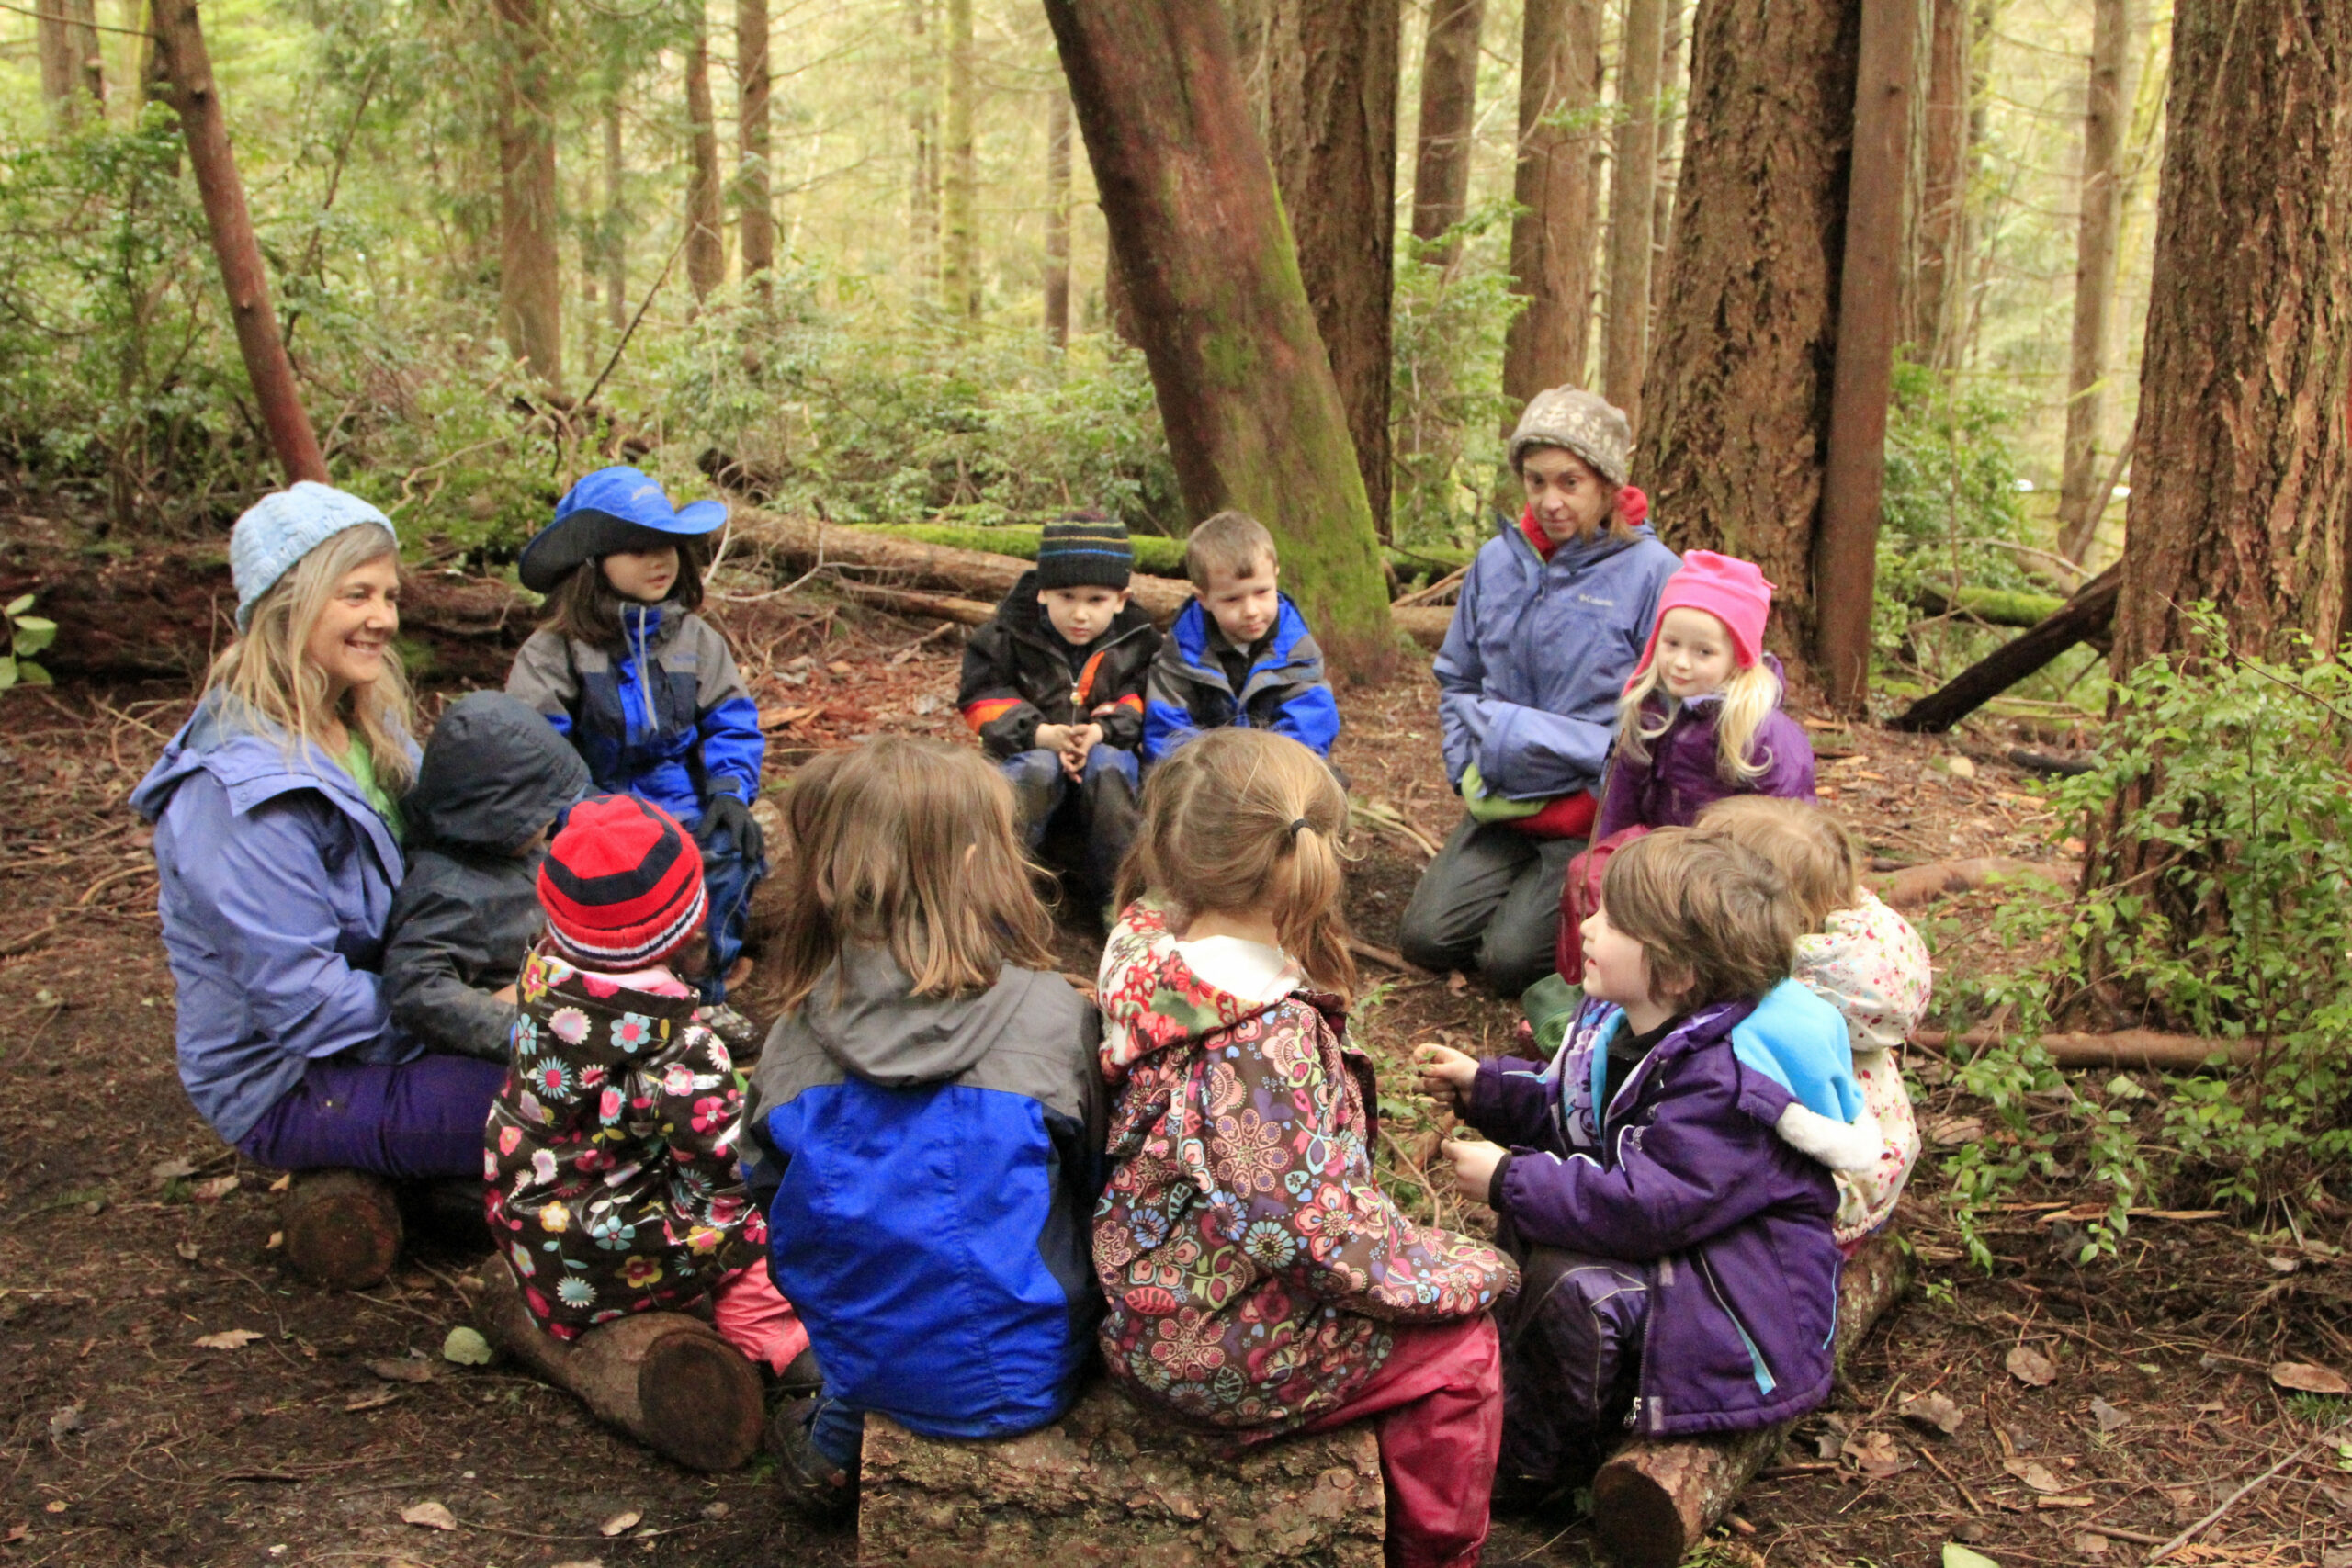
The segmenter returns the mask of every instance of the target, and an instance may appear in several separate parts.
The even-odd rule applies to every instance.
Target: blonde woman
[[[504,1071],[497,1063],[427,1054],[392,1023],[379,972],[387,915],[403,868],[398,801],[416,768],[407,692],[392,641],[399,624],[397,542],[388,519],[366,501],[308,480],[259,502],[237,522],[230,547],[239,636],[214,663],[197,709],[131,796],[134,807],[154,824],[164,938],[177,988],[177,1049],[182,1082],[199,1114],[243,1155],[277,1168],[351,1168],[396,1178],[479,1176],[483,1121]]]

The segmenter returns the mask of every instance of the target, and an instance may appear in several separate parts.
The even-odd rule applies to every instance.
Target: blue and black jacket
[[[1090,1220],[1104,1179],[1104,1089],[1094,1063],[1100,1016],[1058,976],[1007,967],[988,991],[953,998],[920,997],[886,948],[847,947],[801,1005],[775,1024],[754,1072],[743,1147],[747,1187],[769,1213],[772,1275],[806,1324],[831,1396],[932,1437],[994,1439],[1053,1422],[1074,1402],[1090,1364],[1102,1305],[1091,1261]]]
[[[707,800],[720,791],[756,800],[765,747],[754,705],[721,634],[699,616],[667,604],[622,606],[624,646],[616,652],[540,629],[526,641],[509,672],[506,692],[537,709],[580,750],[599,793],[629,793],[660,806],[690,829],[698,827]]]
[[[1227,673],[1218,654],[1234,652],[1199,600],[1192,601],[1176,617],[1151,668],[1146,693],[1142,748],[1143,761],[1155,763],[1204,729],[1227,727],[1261,728],[1291,737],[1327,759],[1341,725],[1335,696],[1326,679],[1320,649],[1291,598],[1282,594],[1275,626],[1256,650],[1238,690]]]

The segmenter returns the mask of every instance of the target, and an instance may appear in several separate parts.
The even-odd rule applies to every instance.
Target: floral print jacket
[[[1205,1425],[1268,1433],[1294,1428],[1346,1402],[1386,1360],[1397,1324],[1460,1320],[1487,1310],[1517,1287],[1516,1267],[1496,1250],[1464,1236],[1408,1221],[1376,1185],[1371,1161],[1376,1099],[1371,1065],[1344,1042],[1345,1012],[1336,998],[1298,991],[1270,1003],[1248,1001],[1204,981],[1182,957],[1159,909],[1139,902],[1123,914],[1104,952],[1098,991],[1106,1023],[1101,1060],[1114,1096],[1107,1150],[1114,1172],[1095,1214],[1093,1262],[1110,1307],[1099,1335],[1110,1372],[1137,1394]]]
[[[748,1201],[736,1163],[741,1095],[728,1050],[700,1019],[693,992],[664,976],[652,989],[636,988],[647,976],[616,977],[579,969],[546,952],[534,952],[522,968],[509,1070],[485,1125],[486,1215],[537,1319],[559,1338],[628,1313],[690,1306],[730,1273],[763,1258],[765,1220]]]
[[[1897,1057],[1901,1047],[1926,1013],[1933,980],[1929,954],[1921,938],[1903,916],[1866,891],[1858,906],[1831,913],[1825,931],[1799,939],[1793,976],[1840,1010],[1848,1023],[1856,1077],[1883,1136],[1883,1148],[1868,1170],[1835,1172],[1841,1201],[1835,1226],[1838,1243],[1850,1254],[1865,1236],[1889,1221],[1920,1151],[1920,1139]]]

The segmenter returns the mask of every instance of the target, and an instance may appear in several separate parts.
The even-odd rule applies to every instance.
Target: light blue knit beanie
[[[334,536],[357,525],[375,524],[392,533],[392,525],[385,514],[368,502],[323,483],[301,479],[287,490],[264,496],[236,521],[230,544],[230,561],[238,600],[234,622],[241,634],[247,629],[254,604],[309,552]]]

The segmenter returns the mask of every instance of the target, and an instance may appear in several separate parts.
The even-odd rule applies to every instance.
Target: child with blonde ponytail
[[[1511,1262],[1472,1238],[1408,1221],[1378,1187],[1372,1165],[1377,1100],[1371,1064],[1346,1042],[1346,995],[1354,982],[1340,907],[1347,801],[1326,764],[1299,742],[1261,728],[1216,728],[1171,754],[1149,782],[1142,829],[1121,875],[1121,913],[1101,964],[1102,1066],[1112,1092],[1109,1186],[1095,1216],[1092,1259],[1110,1307],[1100,1336],[1109,1372],[1139,1399],[1249,1440],[1373,1420],[1388,1491],[1389,1563],[1416,1568],[1475,1564],[1485,1538],[1502,1423],[1498,1342],[1489,1310],[1517,1285]]]

